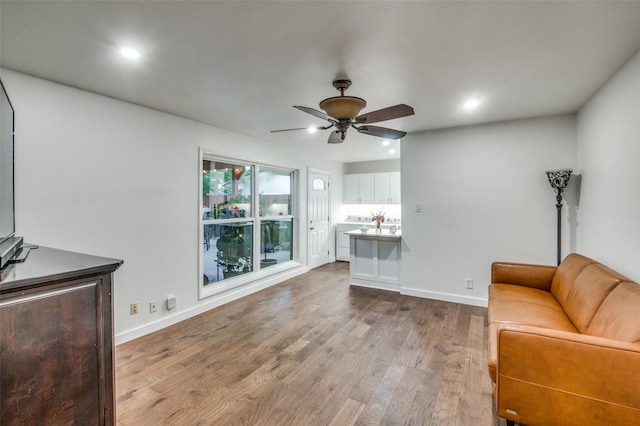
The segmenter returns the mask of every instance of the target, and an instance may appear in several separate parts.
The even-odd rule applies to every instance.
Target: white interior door
[[[329,230],[330,216],[329,193],[329,172],[317,170],[309,169],[308,176],[308,224],[309,260],[308,264],[309,268],[314,268],[328,263],[329,259]]]

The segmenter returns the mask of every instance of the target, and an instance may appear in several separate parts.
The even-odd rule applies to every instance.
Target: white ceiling
[[[618,69],[640,49],[640,1],[586,1],[467,1],[253,1],[10,1],[0,1],[0,66],[282,144],[318,151],[342,162],[391,158],[380,139],[350,131],[343,145],[326,145],[329,130],[314,134],[305,132],[269,133],[274,129],[323,125],[323,121],[291,107],[298,104],[318,109],[319,100],[338,95],[331,83],[337,77],[354,81],[347,94],[367,99],[365,113],[402,102],[415,107],[416,115],[377,124],[408,132],[577,111]],[[122,45],[136,46],[142,53],[142,59],[132,64],[117,53]],[[473,113],[462,111],[461,104],[470,96],[480,97],[484,103]]]

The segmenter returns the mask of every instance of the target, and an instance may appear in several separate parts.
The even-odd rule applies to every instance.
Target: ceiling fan
[[[312,108],[301,106],[293,107],[319,118],[326,120],[331,124],[324,126],[320,126],[310,129],[323,130],[335,127],[328,139],[329,144],[343,143],[347,130],[351,127],[360,133],[387,139],[399,139],[405,136],[407,132],[382,127],[369,125],[369,123],[375,123],[415,114],[413,108],[403,103],[364,114],[358,115],[366,105],[366,101],[360,97],[345,96],[344,91],[349,88],[352,82],[345,79],[341,79],[333,81],[333,86],[340,92],[340,96],[328,98],[320,102],[319,106],[325,113]],[[291,129],[273,130],[270,132],[277,132],[308,129],[310,128],[293,128]]]

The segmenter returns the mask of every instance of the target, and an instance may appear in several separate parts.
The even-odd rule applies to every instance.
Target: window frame
[[[199,299],[210,297],[257,281],[300,266],[300,236],[299,232],[300,214],[300,198],[299,189],[300,170],[296,168],[253,161],[241,158],[224,156],[204,148],[199,148],[198,164],[198,204],[197,208],[198,216],[198,275]],[[231,278],[224,279],[210,285],[204,285],[204,226],[212,224],[227,224],[239,221],[252,223],[253,229],[252,239],[253,243],[252,260],[253,270]],[[202,209],[203,203],[203,190],[202,167],[204,160],[250,166],[252,171],[251,180],[251,212],[246,217],[238,218],[210,219],[203,219]],[[259,216],[260,200],[259,176],[261,168],[269,170],[287,172],[291,174],[291,214],[280,216]],[[260,267],[261,227],[263,220],[292,220],[292,236],[291,259],[265,268]]]

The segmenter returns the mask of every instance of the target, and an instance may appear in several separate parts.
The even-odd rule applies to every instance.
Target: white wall
[[[582,253],[587,255],[640,282],[640,51],[611,79],[606,83],[578,114],[578,168],[583,175],[581,203]]]
[[[16,111],[16,234],[24,236],[26,241],[47,246],[122,259],[126,262],[115,274],[115,329],[117,342],[125,341],[207,310],[243,293],[224,294],[200,301],[198,297],[198,220],[199,216],[198,181],[201,177],[198,156],[199,146],[224,155],[301,169],[301,203],[306,206],[306,166],[330,170],[332,174],[332,206],[337,210],[342,202],[342,164],[312,157],[302,150],[298,151],[192,121],[3,69],[2,78]],[[177,296],[178,308],[170,313],[164,307],[156,314],[148,314],[148,303],[153,300],[162,302],[169,293]],[[128,313],[130,302],[140,302],[140,314],[133,316]],[[302,232],[302,256],[306,256],[306,233]],[[300,218],[300,224],[306,224],[306,212],[303,208]],[[265,280],[256,287],[273,283]]]
[[[575,165],[576,149],[575,115],[563,115],[441,130],[409,135],[402,140],[402,256],[401,279],[402,292],[419,296],[479,305],[486,305],[491,262],[499,260],[551,264],[556,263],[556,219],[555,196],[544,172],[549,169],[570,168]],[[577,250],[576,207],[563,208],[564,253]],[[474,290],[465,289],[465,278],[474,279]],[[422,213],[415,212],[416,204],[422,204]],[[577,188],[568,188],[567,200],[571,195]]]

